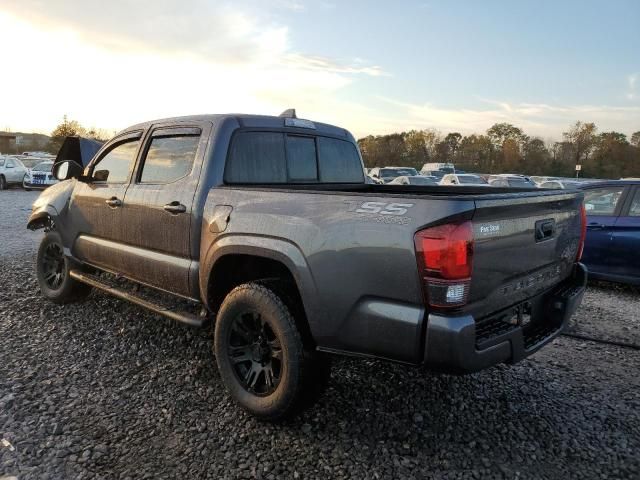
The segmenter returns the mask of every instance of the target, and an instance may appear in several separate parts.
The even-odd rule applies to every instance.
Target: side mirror
[[[72,178],[77,178],[81,176],[83,172],[83,168],[77,163],[70,160],[66,160],[53,165],[52,172],[55,178],[61,181],[66,180]]]

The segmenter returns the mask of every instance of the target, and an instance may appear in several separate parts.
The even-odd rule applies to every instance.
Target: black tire
[[[76,281],[68,275],[71,268],[70,259],[64,255],[62,242],[59,234],[54,231],[49,231],[44,236],[40,244],[36,260],[37,279],[42,293],[45,297],[55,303],[62,304],[75,302],[85,298],[91,293],[91,287]]]
[[[227,295],[217,315],[215,327],[214,344],[217,363],[224,384],[237,403],[254,416],[267,420],[279,420],[296,412],[297,408],[304,405],[306,387],[313,381],[312,376],[316,373],[310,352],[306,351],[299,331],[288,307],[274,291],[259,283],[247,283],[237,287]]]
[[[6,190],[7,188],[7,183],[5,177],[2,175],[0,175],[0,190]]]

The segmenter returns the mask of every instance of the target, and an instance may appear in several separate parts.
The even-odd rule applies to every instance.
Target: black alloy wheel
[[[62,247],[57,243],[49,243],[46,247],[43,255],[41,259],[42,265],[41,267],[45,283],[52,290],[57,290],[61,288],[66,276],[66,266]]]
[[[281,379],[283,368],[283,351],[280,341],[269,324],[258,312],[247,311],[237,315],[231,326],[227,340],[229,360],[233,367],[234,374],[246,391],[258,396],[268,396],[275,392]]]

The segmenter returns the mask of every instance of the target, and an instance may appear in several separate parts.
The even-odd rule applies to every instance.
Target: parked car
[[[61,182],[45,190],[34,203],[27,227],[46,228],[35,263],[41,294],[57,304],[80,300],[93,287],[189,325],[201,326],[208,317],[215,321],[214,350],[222,381],[237,402],[254,415],[272,420],[288,414],[327,377],[327,352],[390,360],[457,373],[477,371],[501,363],[514,363],[530,355],[557,336],[580,303],[585,289],[586,270],[579,262],[583,239],[582,192],[571,192],[506,190],[499,195],[486,188],[437,187],[421,189],[367,185],[356,141],[345,129],[298,118],[289,110],[279,117],[251,115],[214,115],[173,118],[132,125],[105,144],[85,168],[70,160],[55,163],[54,172]],[[145,297],[145,289],[131,290],[103,275],[103,271],[155,288],[159,294]]]
[[[525,188],[536,188],[537,185],[528,177],[522,175],[502,174],[500,175],[494,175],[490,176],[488,182],[491,186],[500,187]]]
[[[583,261],[588,267],[591,278],[640,285],[640,180],[616,180],[585,184],[580,187],[585,194],[585,209],[587,217],[587,231]]]
[[[440,170],[421,170],[420,175],[430,177],[435,177],[438,181],[439,182],[447,173],[447,172]]]
[[[417,176],[418,174],[417,170],[413,168],[407,167],[377,167],[371,169],[370,175],[375,179],[379,179],[383,181],[383,183],[387,183],[399,176]]]
[[[433,176],[429,176],[417,175],[415,176],[403,176],[397,177],[388,184],[392,185],[438,185],[438,179]]]
[[[537,185],[539,185],[545,182],[546,182],[558,179],[558,177],[546,176],[530,176],[529,178]]]
[[[421,173],[429,171],[441,171],[445,173],[455,173],[456,170],[454,164],[446,162],[444,163],[434,163],[424,163],[421,169]]]
[[[32,189],[43,189],[55,184],[59,181],[53,176],[52,169],[54,162],[52,161],[46,161],[37,164],[32,169],[27,169],[27,173],[23,176],[23,188],[28,191]]]
[[[473,174],[446,174],[440,181],[440,185],[466,185],[485,186],[489,186],[488,182],[481,177],[477,175]]]
[[[587,184],[582,182],[568,180],[559,179],[555,180],[552,180],[540,183],[538,186],[539,188],[550,189],[575,189]]]
[[[8,156],[0,156],[0,190],[4,190],[13,184],[21,185],[27,170],[23,163],[19,159]]]

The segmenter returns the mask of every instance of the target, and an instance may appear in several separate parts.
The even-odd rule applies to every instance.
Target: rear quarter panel
[[[212,189],[209,193],[204,211],[201,257],[201,288],[203,288],[203,276],[224,252],[246,251],[280,260],[288,266],[297,280],[313,336],[320,347],[373,355],[417,363],[420,357],[424,307],[413,243],[414,233],[425,225],[442,219],[471,215],[474,202],[439,199],[412,198],[408,195],[379,197],[328,192],[305,192],[270,189],[250,189],[224,187]],[[223,233],[213,233],[208,225],[216,221],[214,212],[219,205],[232,205],[228,226]]]

